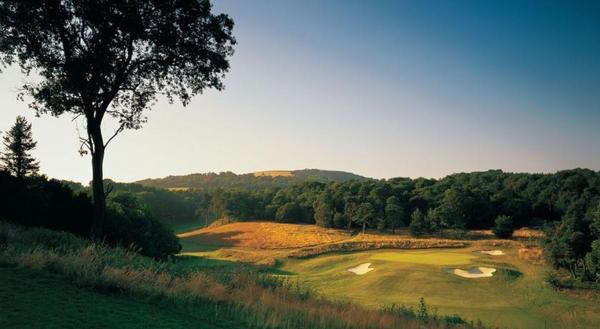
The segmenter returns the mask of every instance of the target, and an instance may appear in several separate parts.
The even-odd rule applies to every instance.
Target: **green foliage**
[[[30,152],[36,147],[37,143],[33,140],[31,128],[31,124],[22,116],[17,116],[15,124],[6,134],[3,138],[4,152],[0,154],[0,161],[6,170],[17,177],[21,178],[25,176],[37,174],[39,167],[39,163],[31,156]]]
[[[497,237],[504,238],[510,238],[512,235],[514,231],[514,226],[512,218],[508,216],[504,215],[501,215],[496,218],[494,228],[493,226],[492,231]]]
[[[600,239],[596,239],[598,240],[593,241],[591,247],[591,251],[585,255],[585,260],[587,272],[587,279],[597,284],[600,284]]]
[[[391,228],[393,233],[396,227],[401,227],[406,225],[404,220],[405,212],[400,200],[397,196],[391,196],[386,199],[385,214],[386,222]]]
[[[276,216],[277,221],[284,222],[291,222],[298,221],[298,219],[303,217],[302,209],[297,203],[293,202],[288,202],[283,205],[277,209]]]
[[[425,215],[421,212],[421,210],[417,208],[412,214],[411,217],[411,221],[409,226],[409,230],[412,236],[420,236],[425,234],[429,232],[429,227],[425,219]]]
[[[136,196],[132,194],[123,192],[119,192],[109,198],[105,234],[109,242],[125,246],[132,246],[137,249],[141,254],[152,257],[162,259],[175,254],[181,250],[181,246],[177,238],[172,231],[171,231],[153,217],[148,210],[144,207]]]
[[[323,191],[317,199],[315,203],[315,211],[314,218],[317,225],[324,227],[333,227],[334,225],[333,219],[334,213],[334,208],[333,199],[331,195],[328,191]]]
[[[336,212],[333,218],[333,223],[335,228],[343,228],[346,226],[349,221],[348,216],[343,213],[337,212]]]
[[[372,204],[367,202],[365,202],[360,204],[356,212],[356,220],[362,227],[363,234],[366,230],[366,227],[372,225],[375,215],[375,210]]]

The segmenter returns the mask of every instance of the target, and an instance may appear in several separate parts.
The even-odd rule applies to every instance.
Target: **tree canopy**
[[[140,0],[117,1],[5,0],[0,2],[0,61],[5,65],[18,64],[26,75],[34,74],[40,79],[33,79],[23,86],[21,95],[30,95],[33,99],[30,105],[37,113],[58,116],[67,112],[84,119],[86,134],[80,138],[82,144],[81,153],[91,153],[93,174],[94,223],[93,228],[95,235],[101,235],[106,205],[106,196],[103,184],[103,165],[105,149],[117,134],[126,129],[139,129],[145,120],[144,111],[152,106],[161,94],[172,103],[177,98],[185,107],[193,97],[208,88],[223,89],[223,76],[229,69],[229,58],[233,53],[234,38],[232,34],[233,20],[224,14],[213,15],[209,0],[182,1]],[[106,138],[103,133],[102,123],[107,114],[118,122],[118,128]]]

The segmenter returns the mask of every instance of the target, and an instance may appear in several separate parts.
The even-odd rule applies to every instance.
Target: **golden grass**
[[[273,170],[271,171],[263,171],[255,172],[252,174],[256,177],[289,177],[293,176],[293,172],[286,170]]]
[[[322,228],[315,225],[306,225],[290,224],[267,222],[237,222],[220,226],[204,228],[184,233],[178,235],[179,238],[188,238],[204,244],[211,245],[243,247],[267,249],[298,248],[336,242],[348,239],[352,236],[348,233],[340,230]]]
[[[339,251],[357,251],[388,248],[405,249],[450,248],[466,247],[471,242],[432,237],[422,238],[414,238],[409,235],[407,230],[399,230],[398,234],[393,235],[380,233],[352,234],[344,230],[323,228],[315,225],[288,224],[269,222],[237,222],[217,226],[213,226],[179,234],[178,237],[199,246],[213,247],[218,250],[207,252],[192,250],[184,250],[184,255],[201,256],[256,263],[263,265],[275,264],[276,260],[287,257],[301,258]]]
[[[539,264],[544,264],[544,259],[543,252],[542,248],[538,247],[524,247],[526,248],[522,248],[518,249],[518,257],[531,263],[541,265]]]

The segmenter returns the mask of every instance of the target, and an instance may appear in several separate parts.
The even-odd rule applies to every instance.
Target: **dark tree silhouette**
[[[91,152],[93,173],[94,218],[92,231],[95,236],[102,235],[102,224],[105,216],[106,196],[103,184],[103,163],[106,148],[115,136],[125,129],[139,129],[145,120],[143,111],[150,108],[161,94],[171,102],[178,98],[185,107],[193,97],[207,88],[223,89],[222,79],[229,68],[228,58],[233,54],[234,39],[232,35],[233,21],[225,14],[213,15],[209,0],[166,1],[162,0],[86,1],[60,0],[1,0],[0,5],[0,60],[5,65],[17,63],[25,74],[35,73],[41,78],[22,87],[23,93],[32,96],[33,100],[30,105],[39,114],[48,113],[56,117],[67,112],[86,119],[86,136],[81,138],[83,153]],[[107,138],[103,137],[102,122],[107,114],[118,121],[119,127]]]
[[[5,169],[12,174],[19,178],[25,177],[27,175],[36,174],[39,169],[39,163],[30,155],[30,151],[34,149],[38,143],[33,140],[31,129],[32,125],[22,116],[17,116],[15,124],[6,134],[3,138],[3,142],[5,150],[0,156],[0,160],[1,160]]]

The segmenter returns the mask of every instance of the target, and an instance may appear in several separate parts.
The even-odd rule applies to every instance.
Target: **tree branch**
[[[104,145],[104,148],[106,148],[113,139],[121,132],[125,129],[125,123],[121,123],[119,127],[114,133],[107,141]]]

